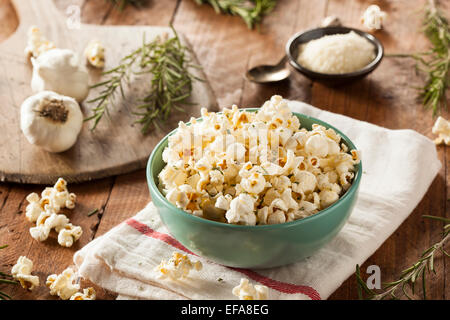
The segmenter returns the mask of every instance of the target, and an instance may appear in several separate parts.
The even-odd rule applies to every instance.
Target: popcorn
[[[274,224],[285,223],[286,221],[286,217],[284,212],[280,210],[277,210],[268,215],[267,220],[267,224]]]
[[[29,221],[33,223],[36,222],[39,216],[42,212],[43,211],[40,204],[40,199],[38,194],[36,193],[30,193],[26,198],[26,199],[29,203],[26,208],[26,217]]]
[[[246,152],[246,149],[244,145],[240,143],[233,143],[228,146],[226,150],[226,154],[231,158],[229,159],[237,160],[241,162],[244,161],[244,157]]]
[[[301,128],[299,119],[292,114],[285,100],[278,96],[274,96],[255,112],[242,111],[235,105],[220,114],[201,109],[202,121],[191,120],[191,126],[180,121],[178,130],[168,138],[169,142],[162,155],[166,165],[158,176],[162,191],[170,202],[179,208],[193,215],[235,224],[248,225],[282,223],[296,220],[315,214],[338,200],[351,185],[355,175],[355,165],[360,162],[360,153],[356,150],[351,150],[341,142],[341,136],[333,130],[318,124],[313,124],[311,130]]]
[[[256,216],[254,210],[255,198],[247,194],[243,193],[238,196],[238,197],[233,199],[230,203],[230,209],[226,212],[225,216],[228,222],[237,224],[240,223],[247,225],[256,225]]]
[[[168,261],[162,260],[160,264],[156,268],[155,266],[155,271],[159,272],[162,279],[167,278],[167,277],[173,280],[178,280],[182,278],[186,278],[192,269],[199,271],[202,269],[202,264],[200,261],[192,262],[188,257],[188,256],[177,252],[173,252],[171,259]]]
[[[49,275],[46,282],[46,286],[50,289],[50,294],[59,296],[61,299],[66,300],[70,299],[81,287],[76,283],[75,284],[76,278],[76,274],[72,268],[67,268],[59,275],[55,274]]]
[[[305,149],[306,153],[322,158],[327,156],[328,152],[328,141],[323,137],[319,135],[314,135],[310,137],[306,141],[305,145]]]
[[[241,300],[267,300],[268,298],[268,287],[267,287],[263,285],[258,285],[252,286],[254,285],[250,284],[248,279],[243,278],[240,280],[240,284],[232,289],[232,294],[236,296]]]
[[[51,229],[55,228],[57,231],[62,228],[65,228],[68,224],[69,226],[69,220],[66,216],[62,214],[58,214],[52,213],[45,221],[45,225],[50,229]]]
[[[90,287],[86,289],[83,289],[83,293],[79,292],[78,292],[74,294],[70,297],[70,300],[95,300],[96,298],[96,293],[94,289],[95,288]]]
[[[81,227],[72,225],[73,224],[69,223],[59,230],[57,228],[56,231],[60,233],[58,233],[58,243],[62,246],[67,247],[71,247],[75,241],[76,241],[81,237],[82,233],[83,232]]]
[[[41,225],[39,226],[33,227],[29,229],[29,231],[33,239],[34,238],[36,240],[41,242],[46,240],[48,237],[51,230],[46,226],[45,225]]]
[[[439,116],[436,121],[432,129],[432,133],[438,135],[438,139],[437,137],[434,141],[434,143],[438,145],[445,143],[445,145],[450,145],[450,122],[442,117],[440,116]]]
[[[368,29],[371,30],[377,30],[382,28],[382,24],[386,21],[387,15],[384,11],[381,11],[380,7],[377,5],[370,5],[365,11],[362,16],[361,19],[362,24]]]
[[[329,206],[335,202],[339,199],[339,195],[335,191],[329,190],[322,190],[319,194],[321,207],[325,208]]]
[[[67,182],[63,178],[59,178],[55,184],[53,188],[45,188],[41,195],[44,198],[49,197],[51,206],[55,209],[56,213],[62,208],[72,209],[75,207],[76,195],[73,193],[69,193],[67,187]]]
[[[81,227],[72,225],[66,215],[57,213],[63,208],[73,209],[75,205],[76,197],[75,193],[69,193],[67,187],[67,182],[60,177],[53,187],[47,187],[41,194],[41,199],[37,193],[30,193],[26,198],[29,203],[26,208],[26,217],[31,222],[36,222],[36,226],[29,229],[32,237],[39,241],[45,241],[53,228],[59,233],[58,238],[58,243],[63,246],[68,247],[72,246],[73,242],[78,240],[82,236],[82,231]]]
[[[32,290],[39,285],[39,277],[31,275],[33,267],[33,262],[25,256],[20,256],[17,261],[17,262],[13,267],[11,271],[12,276],[19,281],[23,288],[28,290]]]
[[[220,195],[216,200],[215,207],[224,210],[229,210],[230,208],[230,204],[232,200],[232,196],[228,194],[224,195]]]
[[[96,40],[91,40],[85,49],[84,54],[89,64],[97,68],[103,68],[105,64],[105,49],[103,45],[100,41]]]
[[[261,173],[257,172],[253,172],[248,178],[245,178],[241,180],[241,185],[245,191],[251,194],[257,194],[261,193],[264,189],[266,185],[266,181],[264,177]]]
[[[304,170],[297,170],[294,174],[294,179],[295,183],[292,184],[292,190],[295,192],[302,194],[309,193],[313,192],[316,188],[317,184],[317,180],[316,176],[312,173],[308,171]]]
[[[44,37],[43,37],[39,28],[33,25],[28,31],[28,39],[27,46],[25,49],[25,56],[30,57],[36,58],[44,52],[55,48],[55,45]]]

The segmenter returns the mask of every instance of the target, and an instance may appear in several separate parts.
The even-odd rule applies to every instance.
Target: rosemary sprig
[[[447,107],[446,92],[450,82],[450,30],[447,18],[444,15],[437,7],[435,0],[429,0],[425,11],[425,15],[423,23],[423,31],[433,47],[429,51],[411,54],[388,54],[385,56],[396,57],[409,57],[416,60],[416,68],[421,71],[427,73],[427,79],[423,87],[419,88],[419,96],[422,100],[422,103],[425,108],[432,110],[433,116],[436,116],[442,109]]]
[[[414,294],[416,283],[422,278],[421,282],[422,286],[423,298],[426,299],[426,276],[430,271],[436,274],[434,267],[434,262],[435,254],[440,251],[445,256],[450,257],[449,253],[444,250],[444,246],[450,237],[450,219],[440,217],[424,215],[423,217],[444,222],[443,236],[441,240],[423,252],[418,261],[403,271],[397,280],[384,284],[382,291],[378,293],[372,289],[369,289],[367,285],[361,277],[359,265],[356,265],[356,274],[358,293],[359,299],[365,299],[380,300],[388,298],[394,299],[398,299],[396,294],[399,289],[401,289],[404,295],[409,299],[413,299],[410,293]],[[409,287],[412,292],[408,293],[408,287]]]
[[[432,50],[430,54],[430,59],[425,63],[424,67],[428,73],[428,79],[420,94],[423,100],[424,106],[432,109],[434,116],[444,106],[446,109],[446,90],[449,84],[450,50],[450,30],[448,22],[445,16],[437,8],[434,0],[429,0],[429,4],[426,13],[426,17],[424,23],[424,30],[425,34],[433,46]]]
[[[208,4],[212,6],[217,13],[229,14],[239,16],[244,20],[248,27],[248,28],[253,29],[255,25],[257,25],[261,23],[263,17],[272,11],[276,4],[276,0],[253,0],[249,1],[245,0],[195,0],[197,4]]]
[[[108,0],[113,3],[116,8],[120,11],[124,11],[123,10],[126,6],[130,4],[135,6],[138,7],[142,5],[145,0]]]
[[[92,210],[86,215],[89,217],[99,212],[98,208]]]
[[[87,102],[95,102],[96,106],[92,109],[93,114],[84,121],[94,120],[92,130],[94,130],[104,114],[108,112],[109,104],[113,102],[118,90],[125,99],[124,85],[128,83],[131,75],[151,75],[148,92],[141,100],[141,104],[136,107],[135,115],[140,116],[136,122],[142,125],[141,131],[145,134],[152,128],[159,127],[158,122],[167,120],[173,110],[186,111],[181,107],[188,104],[187,100],[192,93],[192,80],[201,80],[192,74],[189,69],[194,66],[187,55],[188,48],[181,44],[179,37],[172,26],[174,36],[167,39],[159,37],[150,42],[146,42],[144,37],[142,46],[122,59],[118,66],[105,72],[104,75],[109,75],[109,79],[96,84],[92,88],[102,87],[99,96]]]
[[[13,277],[10,275],[3,272],[0,272],[0,284],[17,284],[17,281],[13,280]],[[0,292],[0,300],[12,299],[11,298],[11,297],[5,293],[1,291]],[[0,246],[0,250],[5,248],[9,246],[7,245],[2,245],[4,246]]]
[[[125,98],[125,96],[123,88],[124,84],[128,82],[132,71],[132,67],[136,61],[141,48],[137,50],[121,59],[120,65],[103,73],[103,75],[110,75],[109,79],[98,83],[90,87],[95,88],[100,87],[102,89],[97,97],[86,102],[91,103],[95,102],[96,106],[92,110],[94,114],[83,121],[95,120],[91,130],[95,130],[99,122],[105,113],[109,113],[108,108],[110,102],[114,102],[118,88],[123,98]]]

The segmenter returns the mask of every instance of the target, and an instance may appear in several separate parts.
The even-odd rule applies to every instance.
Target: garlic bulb
[[[31,85],[33,92],[38,92],[48,90],[67,96],[74,98],[79,102],[83,101],[87,97],[89,90],[88,79],[88,75],[87,71],[81,69],[78,63],[78,59],[73,51],[66,49],[60,49],[56,48],[42,53],[36,58],[32,58],[33,70]]]
[[[62,152],[70,148],[74,145],[81,130],[83,122],[83,116],[78,104],[73,98],[65,96],[49,91],[43,91],[26,99],[21,106],[21,118],[20,123],[21,129],[28,141],[50,152]]]

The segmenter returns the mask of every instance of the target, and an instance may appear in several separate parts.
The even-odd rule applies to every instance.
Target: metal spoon
[[[285,79],[290,76],[290,71],[286,65],[287,60],[288,62],[288,57],[285,55],[278,64],[274,65],[262,65],[254,67],[247,71],[245,75],[247,79],[253,82],[260,83],[266,83],[277,82]]]
[[[285,55],[278,64],[274,65],[263,65],[257,66],[247,71],[245,75],[247,79],[253,82],[260,83],[268,83],[282,81],[290,76],[290,71],[288,67],[286,67],[286,62],[288,61],[288,57]],[[328,16],[321,22],[321,27],[342,26],[340,19],[336,16]]]

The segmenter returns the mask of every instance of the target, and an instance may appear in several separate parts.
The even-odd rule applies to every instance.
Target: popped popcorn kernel
[[[76,283],[77,278],[76,274],[72,268],[67,268],[59,275],[55,274],[49,275],[46,282],[46,286],[50,289],[50,294],[59,296],[63,300],[67,300],[71,298],[80,288],[79,284]]]
[[[90,287],[86,289],[83,289],[83,292],[78,292],[74,294],[70,297],[70,300],[95,300],[96,298],[96,291],[91,287]]]
[[[32,290],[39,285],[39,277],[31,275],[33,267],[33,262],[25,256],[20,256],[17,261],[17,262],[12,268],[11,273],[14,279],[18,280],[23,288],[31,291]]]
[[[378,5],[370,5],[365,11],[362,16],[361,18],[361,22],[367,29],[372,30],[378,30],[382,28],[382,24],[386,21],[387,15],[384,11],[382,11]]]
[[[232,289],[232,294],[236,296],[241,300],[267,300],[268,298],[268,287],[267,287],[263,285],[258,285],[252,286],[254,285],[250,284],[248,279],[244,278],[240,279],[240,284]]]
[[[37,26],[32,26],[28,31],[28,38],[27,45],[25,49],[25,55],[29,58],[31,57],[36,58],[42,53],[55,48],[55,45],[50,41],[45,38],[42,34],[40,30]]]
[[[96,40],[91,40],[85,49],[84,54],[86,58],[88,63],[94,67],[99,68],[103,68],[105,64],[105,49],[103,45],[100,41]]]
[[[173,252],[171,259],[168,261],[162,260],[160,264],[156,268],[155,266],[155,271],[160,272],[160,278],[169,278],[173,280],[178,280],[184,278],[188,276],[191,270],[199,271],[203,268],[201,261],[192,262],[187,255],[177,252]]]
[[[432,129],[432,133],[439,136],[435,140],[434,138],[434,143],[437,145],[441,144],[450,145],[450,122],[441,116],[439,116],[436,121]]]

